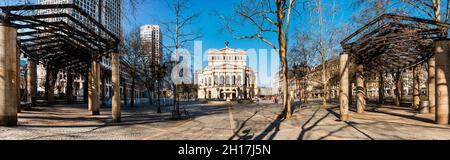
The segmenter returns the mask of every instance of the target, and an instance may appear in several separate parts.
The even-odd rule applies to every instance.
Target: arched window
[[[211,78],[211,76],[210,78],[209,76],[208,81],[209,86],[213,86],[212,85],[211,81],[212,83]]]
[[[226,83],[227,85],[231,85],[231,77],[228,75],[226,78]]]
[[[232,82],[233,85],[236,85],[236,77],[237,76],[233,75]]]
[[[224,83],[224,76],[220,76],[220,80],[219,84],[222,85],[224,85],[225,81]]]
[[[217,75],[215,75],[214,78],[214,85],[217,85],[219,80],[219,79]]]
[[[237,82],[237,85],[241,85],[242,78],[241,75],[238,75],[236,82]]]

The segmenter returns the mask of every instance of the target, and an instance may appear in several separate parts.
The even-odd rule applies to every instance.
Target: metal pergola
[[[341,42],[341,44],[345,52],[349,54],[351,61],[357,64],[363,64],[366,74],[383,72],[386,73],[393,72],[409,68],[422,63],[433,56],[433,41],[439,39],[447,39],[447,31],[450,26],[450,24],[442,23],[426,19],[389,14],[385,14],[371,21],[367,24],[359,29]]]
[[[120,39],[90,15],[74,4],[56,4],[52,5],[28,5],[6,6],[0,7],[2,16],[2,21],[15,27],[18,29],[17,34],[18,47],[25,56],[47,66],[76,73],[85,73],[91,64],[92,60],[98,60],[102,57],[109,57],[112,50],[117,49]]]

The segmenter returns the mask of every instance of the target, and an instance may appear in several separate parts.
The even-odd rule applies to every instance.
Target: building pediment
[[[231,48],[227,47],[217,50],[210,51],[208,54],[211,55],[218,55],[233,54],[245,55],[246,53],[244,51]]]
[[[218,69],[235,69],[235,68],[239,69],[243,69],[246,67],[242,65],[228,64],[222,64],[224,65],[220,65],[208,66],[204,69],[206,70],[210,69],[209,70],[215,69],[213,70]]]

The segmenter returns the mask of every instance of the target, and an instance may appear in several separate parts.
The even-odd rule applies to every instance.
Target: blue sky
[[[267,49],[270,51],[271,47],[259,40],[260,39],[235,40],[229,32],[220,30],[222,27],[221,20],[213,13],[217,12],[224,15],[230,15],[233,13],[233,9],[241,0],[192,0],[191,3],[192,8],[189,11],[200,13],[200,17],[195,22],[190,29],[194,31],[200,31],[202,38],[198,40],[202,41],[203,51],[204,52],[208,49],[219,49],[225,46],[224,41],[230,41],[230,47],[246,50],[249,49]],[[128,14],[130,18],[125,21],[125,32],[129,31],[138,26],[149,24],[152,25],[159,25],[163,22],[175,19],[168,6],[166,0],[145,0],[143,4],[139,6],[138,10],[134,15]],[[274,54],[265,55],[257,54],[249,54],[249,66],[261,74],[270,74],[270,77],[274,77],[276,70],[279,66],[279,60],[278,55],[274,53]],[[292,17],[293,20],[291,30],[292,35],[295,28],[306,31],[313,30],[315,26],[310,26],[309,11],[300,9],[302,15]],[[335,25],[340,25],[341,22],[345,22],[350,19],[352,9],[350,6],[350,0],[342,0],[337,2],[340,10],[336,15]],[[240,35],[248,35],[253,33],[252,27],[241,27],[237,30]],[[275,35],[266,37],[273,42],[276,43],[277,40]],[[266,84],[272,82],[262,82],[265,78],[260,77],[260,84]],[[258,60],[267,60],[269,63],[258,63]],[[329,0],[324,0],[324,4],[329,3]],[[206,61],[201,65],[206,66]],[[192,53],[192,48],[188,47],[188,48]],[[195,70],[201,69],[197,67],[193,69]],[[164,43],[171,43],[166,40]]]
[[[219,49],[225,46],[224,41],[230,41],[230,47],[246,50],[249,49],[267,49],[270,51],[270,46],[269,46],[258,39],[237,40],[233,39],[231,34],[226,31],[221,31],[222,26],[218,17],[211,13],[217,12],[223,15],[230,15],[233,13],[233,9],[241,0],[191,0],[191,7],[189,12],[193,12],[200,13],[200,16],[189,29],[193,31],[199,31],[203,38],[197,40],[202,41],[203,51],[204,52],[209,49]],[[134,14],[130,13],[126,13],[124,23],[124,28],[125,32],[128,32],[134,28],[143,25],[161,25],[161,23],[175,19],[169,8],[166,0],[143,0],[143,3],[138,6],[137,10]],[[255,54],[249,54],[249,66],[261,73],[265,73],[270,74],[272,78],[279,67],[279,59],[277,53],[267,55]],[[301,16],[295,15],[292,17],[291,34],[293,34],[295,29],[306,31],[314,30],[316,27],[310,24],[309,13],[306,9],[300,8]],[[336,15],[335,25],[340,25],[343,23],[348,22],[353,11],[350,5],[350,0],[338,0],[339,11]],[[253,33],[251,26],[238,27],[237,32],[241,35],[248,35]],[[22,3],[17,0],[1,0],[0,5],[17,2]],[[276,44],[277,41],[275,33],[274,35],[265,37]],[[192,52],[193,52],[193,43],[186,48]],[[323,4],[329,4],[331,0],[324,0]],[[267,63],[258,63],[260,59],[269,62]],[[167,37],[163,43],[169,43]],[[260,82],[265,84],[271,82]],[[207,65],[204,61],[203,66]],[[193,69],[196,70],[200,68],[198,67]],[[163,36],[167,33],[163,32]],[[262,81],[263,77],[259,79]]]

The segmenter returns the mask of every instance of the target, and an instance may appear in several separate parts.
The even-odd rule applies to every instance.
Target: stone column
[[[128,98],[127,85],[125,81],[125,79],[123,83],[123,88],[124,102],[124,106],[127,106],[128,105],[127,100]],[[179,94],[174,94],[177,95]]]
[[[435,113],[436,107],[436,86],[436,81],[435,77],[436,71],[436,57],[434,56],[428,60],[428,89],[429,107],[429,112],[431,113]]]
[[[21,102],[20,85],[21,80],[20,75],[20,48],[16,48],[16,62],[19,62],[17,63],[16,64],[16,70],[17,68],[16,75],[16,87],[17,92],[16,99],[17,103],[16,106],[17,104],[17,109],[18,113],[20,113],[22,109],[21,106]]]
[[[37,65],[35,61],[30,58],[28,58],[27,73],[27,92],[28,90],[27,100],[30,104],[31,102],[31,107],[34,107],[35,104],[35,100],[37,92]]]
[[[93,73],[92,75],[94,68],[95,67],[91,66],[88,72],[88,75],[86,80],[87,82],[88,88],[87,86],[87,90],[88,94],[87,92],[88,104],[88,111],[92,111],[92,107],[94,104],[93,105],[92,95],[92,91],[93,77]],[[91,64],[92,66],[92,61]]]
[[[99,115],[100,113],[99,106],[99,102],[98,89],[99,91],[98,83],[99,85],[98,78],[98,65],[99,65],[95,58],[92,61],[91,71],[89,81],[90,79],[89,86],[89,105],[93,115]]]
[[[17,102],[18,88],[17,73],[19,72],[19,68],[17,68],[18,60],[17,45],[16,41],[17,35],[17,29],[7,24],[0,23],[0,77],[1,75],[0,82],[0,126],[17,126],[17,120],[18,100]]]
[[[418,110],[420,107],[420,88],[419,73],[420,65],[413,67],[413,109]]]
[[[89,80],[90,76],[88,75],[90,75],[89,71],[87,71],[89,72],[84,75],[83,76],[84,81],[83,81],[82,85],[83,99],[85,103],[89,101],[88,98],[89,100],[88,96]],[[91,110],[89,106],[89,111]]]
[[[340,55],[340,88],[339,92],[340,104],[340,120],[343,121],[348,121],[349,119],[348,111],[349,105],[349,65],[348,61],[349,55],[346,53],[344,53]]]
[[[349,94],[348,92],[349,96],[348,94],[349,101],[349,105],[352,105],[353,101],[353,87],[354,83],[350,83],[352,82],[350,81],[348,89],[349,91],[348,90]],[[349,76],[350,78],[350,75]]]
[[[436,83],[436,113],[435,111],[436,117],[436,123],[438,124],[447,125],[449,121],[449,87],[447,82],[450,82],[450,70],[448,62],[450,61],[448,51],[449,53],[449,44],[447,40],[437,40],[434,44],[435,49],[436,65],[436,72],[435,76],[436,80],[435,85]]]
[[[72,73],[67,72],[66,75],[67,73],[67,80],[66,89],[66,93],[67,101],[69,104],[73,102],[73,87],[74,79],[74,75],[70,74]]]
[[[384,104],[385,88],[384,74],[385,73],[381,72],[379,74],[379,88],[378,92],[379,104]]]
[[[113,52],[112,55],[112,87],[113,91],[112,98],[112,121],[113,123],[117,123],[121,121],[121,115],[120,96],[120,62],[119,55],[117,52]]]
[[[357,68],[356,82],[357,88],[357,113],[363,113],[365,108],[365,96],[364,81],[363,70],[364,68],[362,64],[359,64]]]
[[[101,72],[101,77],[100,75],[101,81],[101,103],[102,101],[101,106],[102,108],[106,108],[106,94],[107,96],[106,89],[106,75],[104,71],[102,69]]]
[[[47,79],[46,80],[48,84],[48,88],[44,88],[46,89],[48,94],[47,96],[47,100],[49,105],[53,105],[55,102],[54,89],[56,80],[55,82],[55,80],[56,78],[54,73],[56,69],[52,67],[48,66],[47,67],[46,71],[47,77]]]

